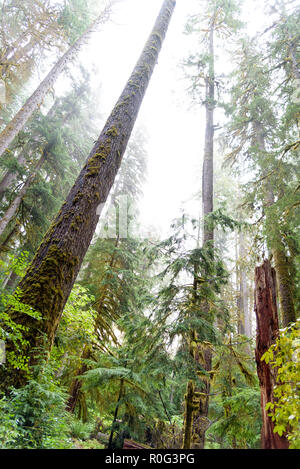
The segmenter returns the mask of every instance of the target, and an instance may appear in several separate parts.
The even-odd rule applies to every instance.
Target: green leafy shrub
[[[49,449],[53,448],[60,449],[72,447],[68,423],[69,416],[65,409],[67,396],[63,390],[57,384],[50,365],[41,359],[40,365],[34,367],[36,378],[29,380],[25,386],[19,389],[12,388],[7,396],[3,396],[0,401],[1,426],[0,427],[0,449]]]
[[[263,356],[262,360],[271,365],[276,370],[277,376],[277,383],[274,389],[274,403],[268,402],[265,409],[270,411],[269,415],[275,423],[274,432],[278,433],[281,437],[285,432],[289,441],[291,449],[300,449],[300,428],[299,424],[300,414],[299,398],[300,366],[300,318],[297,322],[280,331],[280,335],[277,340]]]
[[[9,340],[14,343],[16,350],[25,345],[26,342],[23,337],[26,327],[13,321],[9,313],[9,309],[11,308],[16,312],[35,318],[37,321],[41,318],[40,313],[34,311],[32,307],[21,302],[20,297],[20,291],[18,288],[12,293],[8,290],[0,286],[0,340],[4,341]],[[17,257],[12,254],[9,254],[7,262],[0,260],[0,280],[5,280],[6,276],[12,272],[22,278],[25,274],[27,266],[27,261],[28,253],[24,252]],[[27,357],[20,353],[16,353],[10,350],[5,359],[8,361],[16,368],[24,370],[28,370],[27,363]]]
[[[81,440],[88,440],[93,430],[93,423],[85,422],[81,422],[83,421],[74,418],[71,422],[70,425],[70,433],[72,437]]]

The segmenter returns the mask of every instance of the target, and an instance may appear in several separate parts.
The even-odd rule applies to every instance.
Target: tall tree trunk
[[[79,369],[71,385],[69,393],[69,398],[67,403],[66,410],[73,413],[76,407],[82,385],[82,380],[79,380],[78,377],[85,373],[88,369],[87,365],[84,362]],[[106,297],[106,293],[108,289],[108,284],[106,284],[100,298],[97,302],[97,316],[99,317],[101,314],[104,302]],[[91,346],[86,345],[83,350],[81,357],[81,361],[87,359],[91,358]],[[114,267],[115,259],[116,249],[119,243],[119,237],[117,237],[115,244],[115,248],[109,264],[110,269]],[[94,332],[98,333],[98,322],[96,317],[95,324],[95,330]]]
[[[204,449],[206,432],[209,427],[208,413],[209,409],[210,378],[211,377],[201,374],[199,378],[201,382],[201,388],[196,388],[195,394],[199,397],[197,405],[194,410],[193,420],[192,449]],[[212,368],[212,350],[210,344],[202,343],[198,343],[193,355],[195,360],[208,374]]]
[[[26,195],[27,191],[30,187],[46,159],[47,154],[47,150],[45,149],[42,154],[40,158],[36,164],[32,172],[27,179],[22,188],[19,192],[6,211],[4,215],[0,221],[0,237],[2,236],[6,229],[9,224],[16,214],[20,206],[23,199]]]
[[[19,278],[19,276],[14,272],[12,272],[6,284],[6,288],[8,288],[12,290],[14,290]]]
[[[18,171],[14,170],[8,170],[4,175],[0,183],[0,201],[3,197],[5,192],[12,184],[16,180],[18,176]],[[27,142],[18,156],[17,161],[19,167],[24,166],[26,161],[31,156],[33,151],[31,143],[29,140],[28,144]],[[55,102],[47,113],[46,118],[50,119],[54,117],[56,108],[59,103],[61,98],[56,98]],[[72,116],[73,112],[71,112],[65,116],[61,124],[61,127],[66,122],[68,118]],[[82,93],[81,88],[77,94],[78,98]],[[40,138],[40,135],[37,135],[37,138]]]
[[[10,144],[32,115],[42,103],[46,94],[49,91],[60,74],[64,69],[69,61],[73,58],[92,31],[96,24],[107,19],[110,11],[110,4],[89,27],[75,42],[59,60],[34,92],[0,134],[0,157],[10,145]]]
[[[293,280],[290,274],[289,260],[286,254],[286,249],[282,240],[279,226],[275,226],[272,221],[269,223],[273,223],[272,229],[271,250],[274,258],[279,292],[280,310],[282,318],[282,322],[285,327],[296,319],[295,309],[293,295]],[[259,149],[262,153],[266,153],[264,136],[264,132],[262,124],[256,121],[254,124],[256,139]],[[265,182],[265,206],[270,207],[275,203],[274,194],[269,182]]]
[[[118,170],[154,68],[175,6],[175,0],[165,0],[150,36],[139,60],[122,93],[106,123],[71,191],[44,238],[25,276],[20,284],[20,300],[40,312],[42,320],[38,321],[14,311],[10,312],[12,319],[28,328],[24,335],[29,344],[18,351],[30,356],[30,363],[34,363],[34,353],[32,349],[40,343],[41,333],[47,341],[47,347],[51,349],[56,331],[62,312],[96,228],[99,218],[99,204],[104,204],[111,188]],[[5,370],[1,367],[0,376],[6,384],[22,385],[26,381],[25,374],[14,369],[9,361],[9,352],[15,348],[11,342],[7,342],[7,361]]]
[[[214,120],[215,98],[215,77],[214,54],[214,23],[215,19],[213,18],[210,28],[209,35],[209,71],[206,80],[206,120],[205,143],[203,164],[202,177],[202,211],[204,220],[203,233],[203,247],[209,242],[213,244],[214,233],[209,223],[207,223],[206,217],[213,212],[213,189],[214,167]],[[202,387],[200,390],[203,395],[200,400],[198,410],[195,410],[193,420],[193,436],[192,449],[204,449],[205,437],[205,433],[208,427],[208,409],[209,401],[210,383],[208,379],[202,379]],[[197,344],[200,354],[196,350],[195,358],[207,372],[211,371],[212,361],[212,355],[211,348],[205,344]],[[210,307],[207,302],[200,308],[208,315]]]
[[[296,321],[296,315],[293,294],[293,281],[290,272],[291,267],[290,262],[286,254],[286,250],[280,238],[278,238],[276,247],[272,251],[274,257],[275,267],[277,274],[281,316],[282,316],[282,323],[285,328],[291,323]]]
[[[261,404],[263,425],[262,428],[262,449],[288,449],[288,441],[285,436],[280,437],[278,434],[273,432],[274,428],[274,423],[265,408],[268,402],[274,402],[273,390],[276,382],[276,377],[274,369],[264,361],[260,361],[263,355],[275,341],[279,333],[276,296],[276,272],[271,266],[269,260],[265,260],[263,265],[255,269],[255,310],[257,322],[256,347],[255,353],[257,369],[260,384],[261,394]]]
[[[214,24],[212,24],[210,28],[209,39],[209,55],[210,57],[209,74],[206,80],[206,123],[205,142],[202,177],[202,201],[203,207],[202,211],[204,219],[204,224],[203,245],[208,241],[212,241],[214,237],[213,231],[210,226],[206,223],[205,218],[208,215],[213,211],[213,197],[214,159],[214,121],[215,99],[215,92],[214,47]]]
[[[240,260],[239,238],[236,234],[235,239],[235,255],[236,267],[235,271],[236,283],[235,281],[236,289],[236,297],[237,319],[237,330],[238,334],[244,334],[244,317],[242,308],[242,304],[241,281],[241,268],[239,264]]]

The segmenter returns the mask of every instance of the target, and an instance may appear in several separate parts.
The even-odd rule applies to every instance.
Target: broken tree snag
[[[276,340],[279,331],[276,295],[276,272],[271,266],[269,260],[265,260],[262,266],[255,268],[255,310],[257,323],[256,344],[255,356],[256,358],[257,371],[260,385],[261,395],[262,423],[261,445],[262,449],[288,449],[288,441],[284,435],[280,437],[278,434],[273,432],[274,428],[274,423],[265,409],[267,402],[274,402],[273,390],[276,383],[276,372],[271,366],[261,359],[264,354]]]

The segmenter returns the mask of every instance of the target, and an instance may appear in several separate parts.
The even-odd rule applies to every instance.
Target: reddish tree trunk
[[[285,436],[280,436],[273,432],[274,428],[274,423],[265,409],[267,402],[274,402],[273,389],[276,382],[276,372],[271,366],[261,359],[263,355],[275,341],[279,331],[276,297],[276,272],[271,266],[269,260],[265,260],[263,265],[255,269],[255,310],[257,322],[256,348],[255,353],[258,374],[261,392],[261,398],[262,418],[263,422],[261,435],[262,439],[261,444],[262,449],[288,449],[288,441]]]

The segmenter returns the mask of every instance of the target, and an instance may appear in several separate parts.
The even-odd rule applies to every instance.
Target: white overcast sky
[[[196,107],[190,108],[190,102],[186,92],[186,83],[183,79],[179,64],[187,55],[195,40],[183,33],[188,14],[195,12],[195,5],[200,3],[196,0],[178,0],[175,9],[159,59],[141,108],[136,127],[141,124],[146,127],[148,138],[148,167],[147,182],[144,188],[144,196],[140,204],[140,219],[142,224],[152,226],[163,234],[167,233],[172,219],[180,214],[180,207],[192,204],[195,215],[200,208],[195,202],[191,202],[192,196],[201,189],[201,167],[205,126],[204,110]],[[106,119],[125,85],[150,33],[162,4],[162,0],[124,0],[114,8],[113,20],[94,33],[80,55],[80,60],[89,63],[93,63],[97,70],[93,75],[93,83],[95,87],[101,84],[101,93],[99,101],[101,111]],[[261,12],[261,2],[257,0],[247,0],[244,13],[253,31],[269,21]]]

